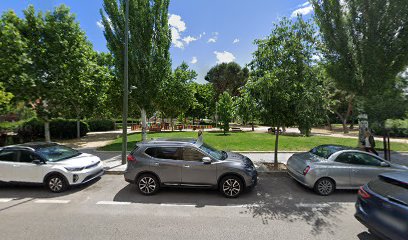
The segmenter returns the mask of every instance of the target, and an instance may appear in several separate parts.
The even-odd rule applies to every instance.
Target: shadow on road
[[[280,220],[292,222],[297,221],[307,222],[312,228],[312,233],[319,234],[323,232],[332,232],[336,227],[337,215],[343,212],[345,208],[344,203],[354,203],[356,199],[356,191],[337,191],[333,195],[325,197],[317,195],[312,191],[302,186],[288,177],[276,177],[264,176],[260,178],[259,185],[252,190],[246,192],[236,199],[228,199],[222,196],[218,191],[214,190],[181,189],[171,188],[161,189],[155,196],[145,196],[138,193],[135,185],[128,185],[120,190],[114,197],[114,201],[152,204],[167,204],[194,205],[197,207],[243,205],[241,214],[249,214],[256,218],[261,219],[263,224],[267,225],[270,220]]]
[[[86,191],[97,183],[101,178],[99,177],[85,184],[68,188],[66,191],[59,193],[53,193],[49,191],[46,187],[42,186],[36,186],[24,184],[10,184],[2,183],[0,186],[0,198],[13,198],[17,200],[28,198],[54,198],[71,195],[76,193],[80,191]]]

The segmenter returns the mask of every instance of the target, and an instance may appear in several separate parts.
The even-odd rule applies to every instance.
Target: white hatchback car
[[[89,154],[80,152],[68,147],[54,143],[33,142],[0,148],[0,182],[15,183],[44,184],[51,192],[61,192],[67,189],[68,186],[83,184],[103,175],[104,171],[103,164],[99,157]]]

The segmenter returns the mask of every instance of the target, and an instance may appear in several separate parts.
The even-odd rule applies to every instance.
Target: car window
[[[33,154],[27,151],[20,151],[19,162],[28,163],[32,163],[32,161],[38,159],[38,157],[37,157]]]
[[[146,154],[155,158],[166,159],[174,160],[178,160],[180,159],[179,154],[179,148],[177,147],[155,147],[151,148],[148,148],[145,152]]]
[[[2,150],[4,151],[0,151],[0,161],[14,162],[16,159],[16,153],[15,151],[7,150]]]
[[[206,156],[205,155],[197,150],[189,147],[183,149],[183,160],[188,161],[202,161],[202,158]]]
[[[335,162],[345,163],[349,164],[353,162],[353,158],[354,158],[353,154],[349,153],[343,153],[339,155],[335,160]]]
[[[336,152],[340,151],[345,149],[345,148],[341,146],[336,146],[327,145],[323,146],[319,146],[314,148],[309,152],[320,157],[327,159],[333,154]]]
[[[373,156],[363,153],[353,153],[354,157],[353,158],[352,164],[360,165],[373,166],[381,166],[381,160]]]
[[[62,145],[54,145],[56,146],[52,146],[38,149],[36,151],[41,157],[47,161],[54,162],[60,161],[63,160],[81,155],[81,153],[76,150],[73,149]]]

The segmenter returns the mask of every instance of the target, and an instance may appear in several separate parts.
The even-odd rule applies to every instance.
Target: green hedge
[[[72,139],[77,137],[77,124],[76,120],[58,118],[50,120],[50,130],[51,138],[56,139]],[[32,141],[40,139],[44,139],[44,122],[36,118],[33,118],[23,123],[17,130],[18,135],[24,142],[28,141]],[[80,121],[80,137],[85,136],[89,131],[89,127],[87,123],[83,121]]]
[[[16,122],[0,122],[0,132],[12,132],[18,129],[20,125],[21,126],[24,122],[25,121],[18,121]]]
[[[408,119],[387,119],[385,123],[385,127],[391,137],[408,137]],[[378,135],[383,135],[384,133],[384,128],[379,125],[374,123],[370,126],[375,134]]]
[[[99,131],[110,131],[115,129],[115,125],[114,121],[107,119],[91,119],[93,120],[88,120],[87,122],[89,126],[89,130],[94,132]]]

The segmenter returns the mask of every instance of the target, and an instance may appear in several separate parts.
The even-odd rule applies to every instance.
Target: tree
[[[239,88],[244,86],[249,76],[249,72],[247,68],[241,68],[240,65],[234,62],[224,63],[218,64],[209,70],[209,71],[205,77],[205,79],[212,84],[216,93],[216,99],[218,99],[219,95],[223,94],[223,92],[227,91],[233,96],[239,96]]]
[[[236,107],[237,111],[236,113],[241,119],[244,125],[245,125],[249,122],[251,122],[252,127],[252,131],[254,131],[254,119],[256,118],[258,109],[257,108],[256,102],[254,96],[252,96],[250,91],[249,90],[249,89],[244,86],[245,87],[241,89],[240,97],[236,97]]]
[[[319,115],[321,93],[319,84],[321,84],[317,79],[317,75],[313,68],[317,41],[315,31],[310,23],[304,22],[302,18],[300,16],[293,22],[286,18],[282,19],[278,24],[274,24],[272,32],[267,38],[255,41],[258,47],[254,54],[254,58],[250,64],[251,70],[251,75],[247,86],[252,95],[255,96],[257,104],[260,109],[260,117],[263,122],[277,128],[275,144],[275,167],[278,168],[278,161],[277,156],[279,140],[279,128],[285,126],[292,126],[297,124],[306,135],[310,132],[311,125],[316,122]]]
[[[71,102],[80,95],[77,90],[76,95],[71,95],[69,87],[82,77],[88,66],[87,53],[90,45],[75,19],[75,17],[65,5],[61,5],[50,12],[36,12],[33,6],[29,6],[24,12],[25,19],[20,19],[11,11],[7,12],[2,16],[1,33],[0,37],[8,42],[13,36],[17,39],[16,43],[10,45],[2,44],[0,48],[1,53],[11,53],[15,51],[20,57],[15,54],[0,60],[5,62],[14,59],[17,63],[1,65],[1,72],[8,72],[3,67],[10,67],[14,70],[2,77],[7,89],[14,94],[17,100],[23,100],[30,104],[36,112],[38,117],[44,121],[45,136],[46,141],[50,141],[49,122],[52,117],[62,115],[67,103]]]
[[[374,0],[370,1],[354,0],[339,1],[335,0],[312,0],[315,11],[315,19],[320,28],[325,50],[324,55],[327,62],[327,71],[336,83],[336,87],[347,92],[349,101],[358,101],[362,112],[366,112],[372,102],[367,100],[381,92],[390,90],[396,85],[396,76],[408,66],[408,24],[408,2],[404,0]]]
[[[223,124],[223,131],[225,136],[227,132],[229,132],[229,124],[231,121],[233,117],[234,111],[234,107],[233,100],[231,96],[228,92],[224,92],[220,97],[217,103],[217,112],[219,116],[220,120]]]
[[[129,0],[129,86],[133,86],[137,89],[130,96],[140,110],[143,124],[142,131],[143,140],[146,140],[146,111],[153,108],[157,100],[157,94],[162,82],[169,77],[171,72],[170,55],[169,50],[171,42],[170,31],[168,23],[168,12],[169,0]],[[125,12],[124,1],[110,0],[104,0],[103,8],[100,11],[104,28],[104,34],[107,41],[108,48],[114,57],[116,72],[118,75],[118,81],[123,79],[123,74],[125,27]]]
[[[4,88],[2,83],[0,81],[0,114],[3,114],[10,110],[10,102],[13,97],[13,94],[5,91],[5,88]]]
[[[171,126],[173,131],[173,118],[181,114],[186,112],[193,103],[194,99],[194,94],[193,90],[191,86],[191,82],[197,77],[197,73],[193,70],[189,70],[188,66],[184,61],[180,66],[175,69],[171,77],[162,82],[162,85],[160,90],[159,95],[158,109],[163,112],[165,116],[171,118]]]
[[[186,113],[187,116],[189,116],[193,117],[193,122],[195,118],[204,118],[213,116],[215,113],[215,104],[216,106],[215,97],[215,92],[212,85],[210,84],[199,84],[195,82],[190,83],[190,84],[193,91],[194,95],[193,103],[192,104]]]

